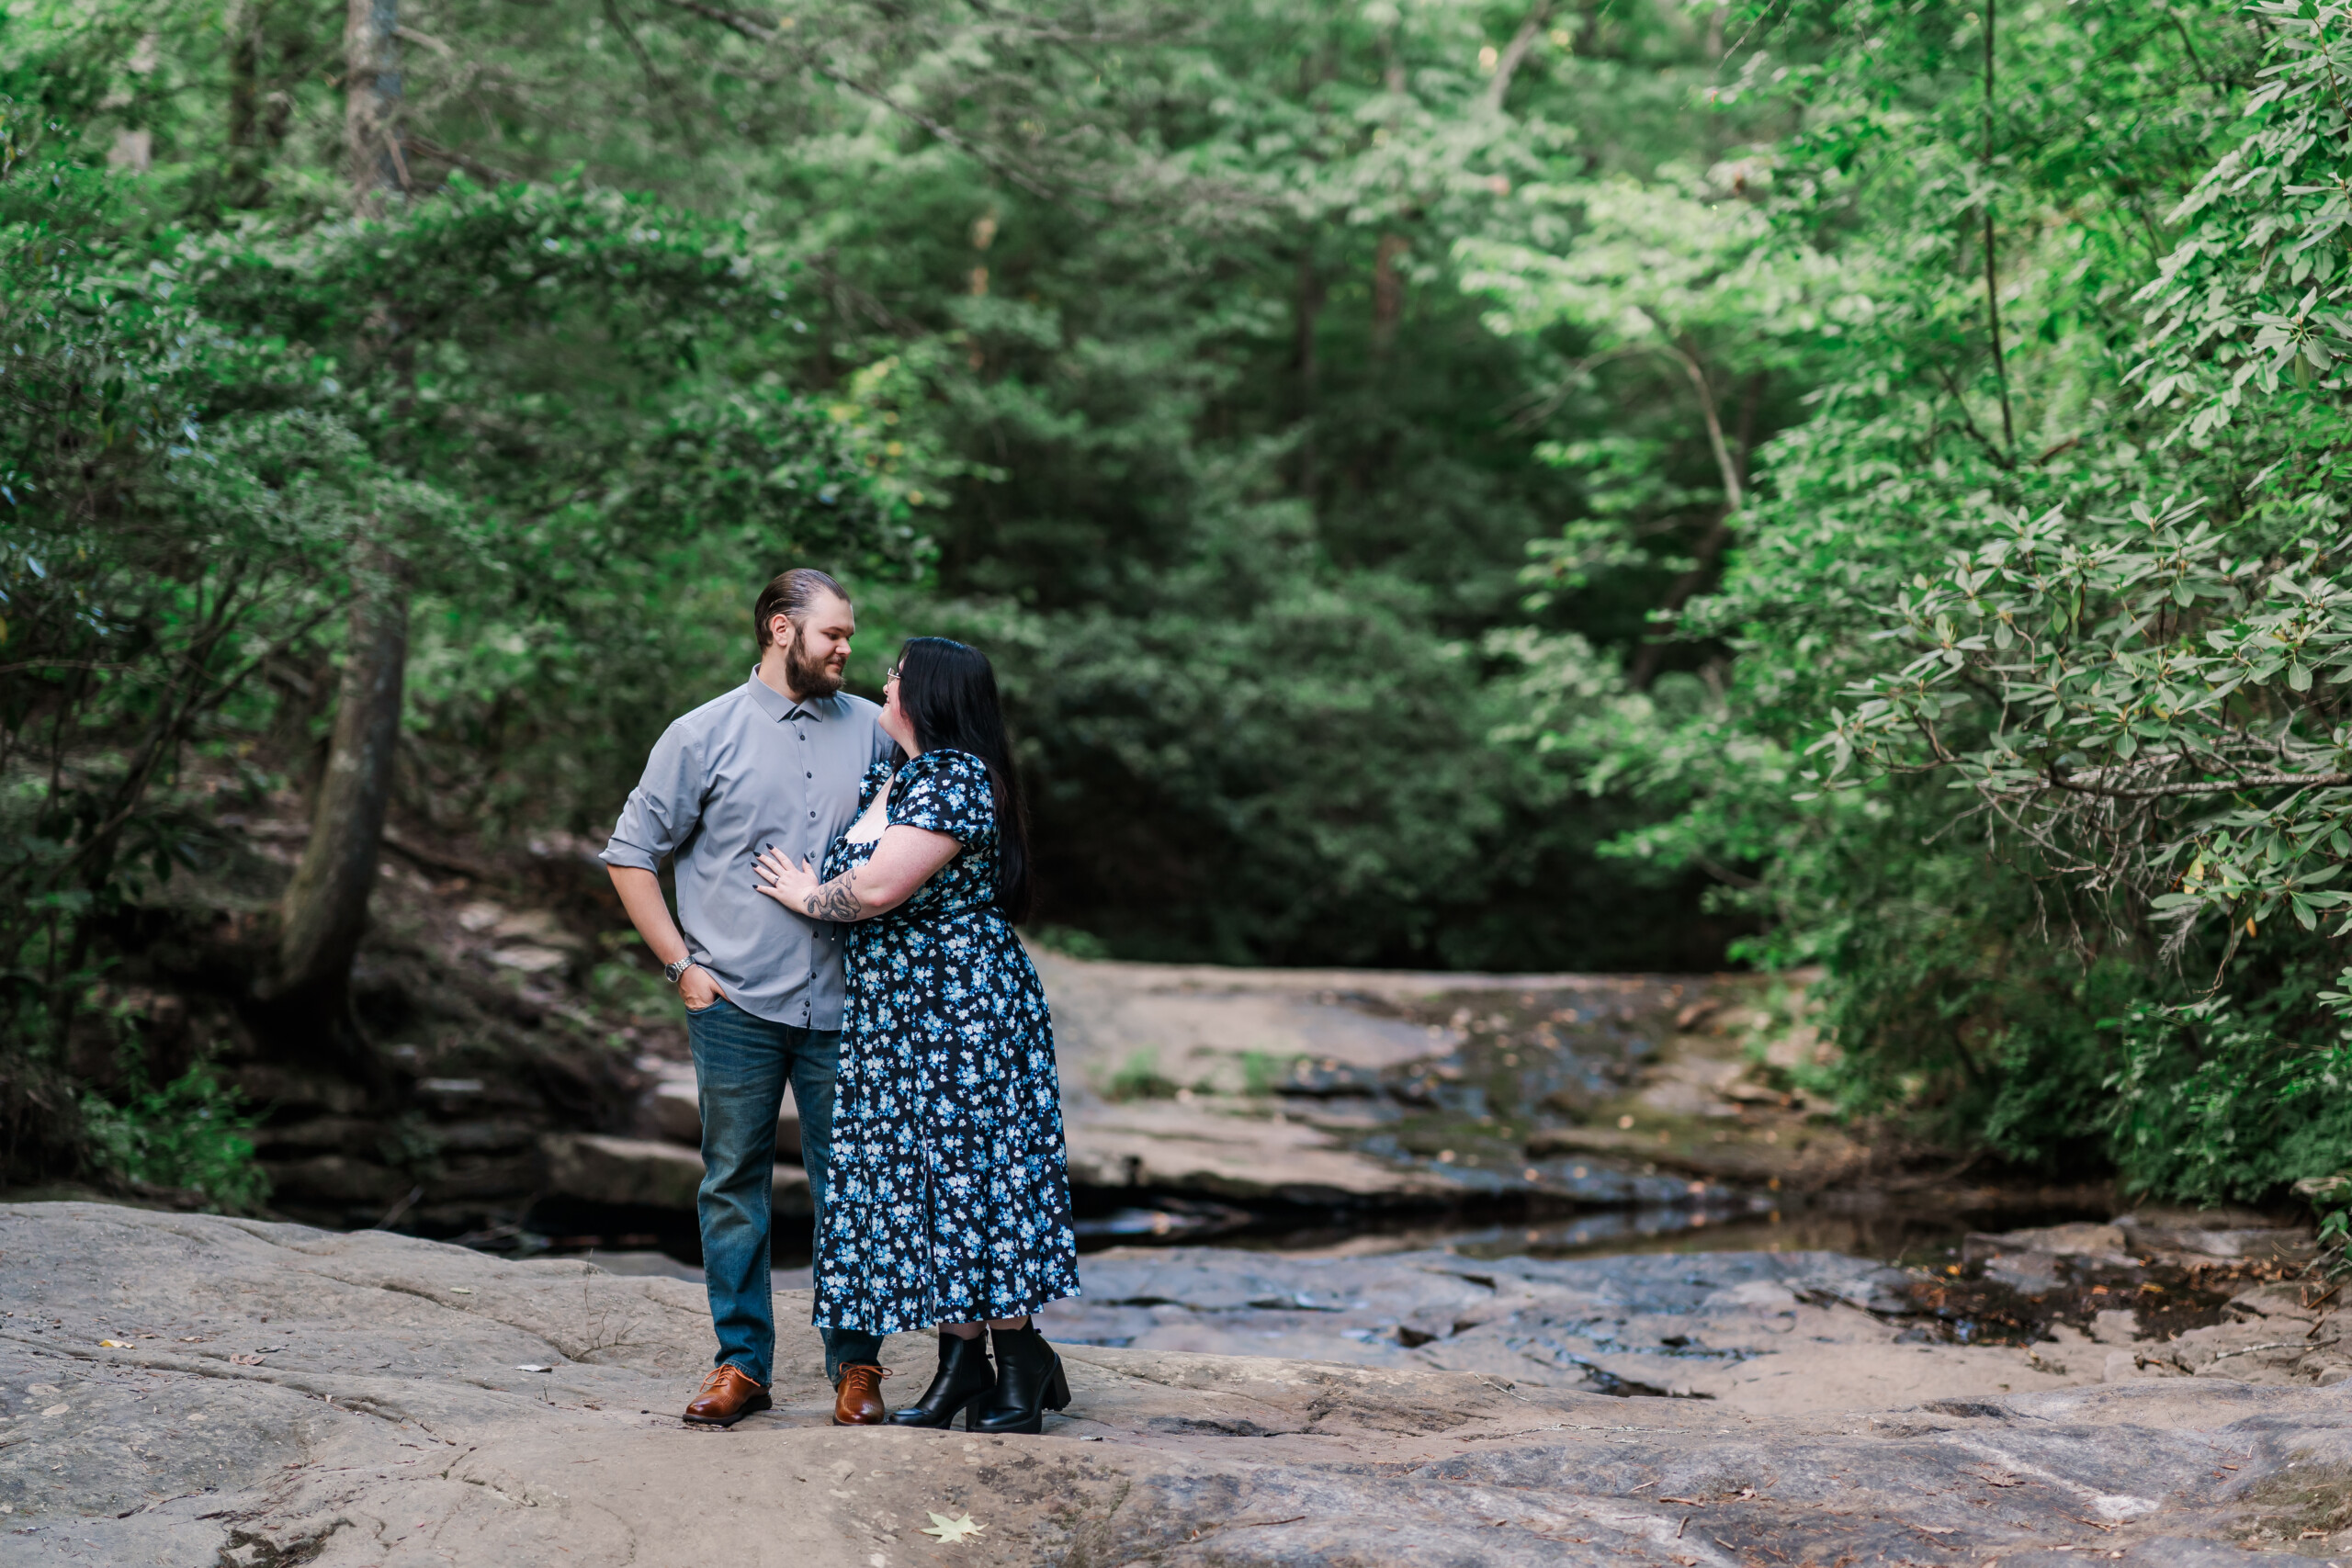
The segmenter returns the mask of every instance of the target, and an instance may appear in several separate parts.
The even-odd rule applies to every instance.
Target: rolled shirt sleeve
[[[608,865],[658,872],[663,861],[679,850],[692,836],[699,823],[705,779],[688,726],[681,720],[669,726],[653,748],[639,783],[628,796],[610,840],[599,858]]]
[[[820,1030],[838,1029],[843,1002],[842,945],[833,928],[811,920],[761,893],[755,857],[771,848],[796,861],[817,863],[858,811],[860,779],[870,758],[893,750],[879,729],[876,705],[846,694],[796,703],[764,685],[755,674],[745,684],[677,719],[658,740],[600,858],[607,864],[657,872],[667,860],[673,869],[678,923],[690,956],[718,980],[730,1003],[761,1019]]]

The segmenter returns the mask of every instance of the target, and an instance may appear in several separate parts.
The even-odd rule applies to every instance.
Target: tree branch
[[[1740,476],[1726,442],[1713,393],[1700,361],[1685,342],[1677,342],[1670,347],[1697,392],[1711,446],[1719,468],[1726,499],[1726,513],[1737,511],[1743,502],[1743,488]]]
[[[806,62],[820,74],[913,122],[943,142],[957,148],[1023,189],[1044,199],[1057,200],[1057,192],[1024,171],[916,108],[899,102],[883,89],[873,86],[811,55]],[[756,17],[695,0],[661,0],[665,4],[719,24],[747,39],[766,44],[775,42],[783,29]]]
[[[1514,75],[1542,33],[1552,9],[1552,0],[1539,0],[1499,56],[1494,77],[1487,90],[1488,106],[1498,112],[1502,109]]]
[[[2191,781],[2142,787],[2130,787],[2078,783],[2054,772],[2046,775],[2050,786],[2069,792],[2118,799],[2153,799],[2231,793],[2245,789],[2290,788],[2330,788],[2352,785],[2352,773],[2317,774],[2311,775],[2289,773],[2245,776],[2233,780]]]
[[[1995,119],[1995,0],[1984,0],[1984,135],[1983,167],[1986,183],[1983,218],[1985,287],[1993,362],[2000,396],[2005,446],[2014,452],[2015,441],[2010,395],[2007,378],[1997,300],[1996,236],[1991,184]]]

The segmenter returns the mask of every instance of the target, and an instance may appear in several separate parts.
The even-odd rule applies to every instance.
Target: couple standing
[[[815,1307],[839,1424],[947,1427],[960,1410],[973,1431],[1033,1432],[1069,1398],[1060,1362],[1027,1314],[1079,1291],[1050,1018],[1038,978],[1012,927],[1025,913],[1029,878],[1025,823],[990,666],[976,649],[941,638],[910,639],[876,705],[840,690],[856,622],[845,592],[826,573],[800,568],[769,582],[752,609],[760,662],[745,684],[673,721],[656,746],[603,855],[628,914],[684,1002],[703,1124],[698,1216],[718,1348],[715,1366],[684,1417],[723,1427],[772,1404],[771,1188],[776,1122],[786,1081],[796,1098],[815,1219]],[[922,1399],[890,1415],[880,1399],[882,1337],[928,1325],[939,1328],[938,1371]],[[679,919],[673,923],[657,878],[663,858],[673,858]]]

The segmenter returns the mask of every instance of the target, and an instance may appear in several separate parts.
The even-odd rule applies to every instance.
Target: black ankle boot
[[[1060,1358],[1030,1323],[1016,1330],[991,1330],[998,1374],[991,1393],[976,1407],[967,1421],[968,1430],[993,1434],[1035,1434],[1041,1432],[1044,1409],[1065,1409],[1070,1397]]]
[[[939,1334],[939,1357],[934,1377],[921,1399],[892,1413],[888,1425],[933,1428],[950,1428],[957,1413],[970,1409],[993,1391],[996,1381],[981,1335],[964,1337],[943,1331]]]

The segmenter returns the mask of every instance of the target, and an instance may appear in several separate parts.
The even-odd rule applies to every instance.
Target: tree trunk
[[[1396,260],[1409,248],[1405,237],[1390,231],[1380,236],[1375,251],[1372,288],[1374,313],[1373,327],[1373,345],[1375,355],[1385,355],[1391,346],[1405,307],[1405,285]]]
[[[265,193],[261,182],[261,85],[264,16],[260,0],[235,0],[225,19],[229,39],[229,201],[232,206],[247,208],[260,205]]]
[[[346,169],[354,189],[356,207],[362,217],[381,217],[389,196],[406,193],[410,183],[400,142],[399,110],[402,94],[398,39],[398,0],[348,0],[345,38],[346,104]]]
[[[1724,467],[1726,500],[1694,548],[1692,566],[1674,581],[1658,610],[1674,616],[1713,579],[1732,535],[1732,518],[1742,503],[1755,437],[1755,423],[1766,385],[1766,376],[1758,371],[1748,378],[1744,389],[1737,426],[1736,453],[1724,446],[1710,400],[1706,412],[1715,451]],[[1655,637],[1640,647],[1627,676],[1630,688],[1646,692],[1660,671],[1668,643]],[[1694,358],[1690,363],[1703,397],[1711,396]]]
[[[1499,55],[1496,70],[1487,90],[1489,105],[1498,112],[1502,111],[1514,76],[1544,30],[1553,8],[1552,0],[1540,0],[1527,15],[1512,39]]]
[[[282,897],[273,973],[257,990],[270,1032],[282,1045],[336,1060],[381,1096],[390,1084],[382,1064],[361,1032],[351,1004],[349,974],[366,926],[394,776],[403,694],[408,617],[407,568],[380,532],[385,520],[370,519],[370,536],[353,546],[354,585],[346,653],[325,767],[313,802],[311,830],[301,860]],[[350,0],[345,35],[346,156],[357,211],[378,217],[406,185],[398,136],[400,96],[396,0]],[[397,340],[400,322],[389,308],[381,312],[383,335]]]
[[[1327,291],[1315,266],[1311,241],[1298,254],[1294,355],[1296,378],[1296,411],[1301,428],[1297,459],[1296,491],[1312,507],[1317,480],[1314,421],[1317,413],[1318,368],[1317,334]]]
[[[373,543],[359,547],[360,581],[350,610],[348,646],[325,767],[313,803],[311,829],[304,854],[282,898],[275,975],[264,998],[285,1037],[310,1044],[324,1041],[332,1054],[363,1066],[373,1062],[350,1012],[349,977],[378,873],[379,847],[390,797],[402,705],[408,615],[403,569],[389,549]]]

